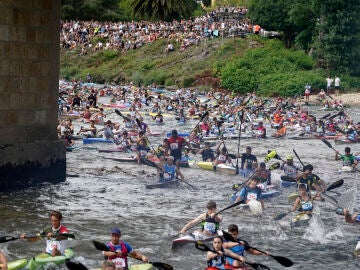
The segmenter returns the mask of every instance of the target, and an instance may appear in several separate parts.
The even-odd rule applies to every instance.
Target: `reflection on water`
[[[0,233],[16,236],[23,232],[29,233],[38,231],[48,224],[48,214],[51,209],[57,209],[63,212],[64,224],[76,233],[76,240],[70,242],[78,259],[89,267],[98,267],[102,259],[101,254],[91,245],[91,240],[107,241],[109,228],[119,226],[123,233],[122,237],[142,252],[149,256],[152,261],[162,261],[173,265],[175,269],[205,269],[205,253],[190,245],[177,251],[171,251],[171,240],[177,235],[184,224],[205,210],[206,201],[213,199],[218,203],[218,210],[230,204],[228,195],[231,191],[231,184],[241,181],[240,176],[230,176],[194,168],[182,169],[187,181],[199,189],[195,190],[185,184],[176,189],[162,189],[145,190],[145,184],[156,180],[156,172],[154,168],[127,163],[119,163],[101,158],[104,156],[129,156],[123,153],[109,154],[100,154],[95,150],[81,149],[68,154],[68,173],[80,177],[68,177],[66,182],[55,185],[45,184],[41,187],[1,195],[0,200],[1,221]],[[222,226],[225,230],[230,223],[237,223],[241,231],[240,235],[252,245],[275,255],[290,257],[296,264],[290,269],[324,269],[345,267],[349,269],[358,269],[360,265],[358,260],[353,257],[352,252],[359,234],[358,227],[345,224],[343,217],[336,215],[331,204],[318,201],[315,217],[307,228],[298,228],[290,229],[289,222],[296,214],[292,214],[278,222],[272,221],[272,217],[276,214],[288,211],[287,196],[293,188],[283,188],[280,196],[268,200],[262,217],[255,217],[244,212],[232,209],[224,212]],[[350,200],[357,188],[358,174],[338,174],[341,163],[334,161],[334,153],[319,140],[297,141],[285,139],[275,140],[251,140],[240,140],[241,153],[247,145],[253,146],[253,152],[261,161],[269,149],[276,149],[281,157],[285,157],[295,149],[304,163],[312,163],[315,168],[314,172],[327,182],[331,183],[341,178],[345,179],[345,184],[336,191],[341,192],[351,189],[346,200]],[[45,246],[44,241],[33,243],[17,241],[0,244],[0,248],[6,252],[11,259],[27,256],[31,257],[43,250]],[[273,269],[283,269],[276,261],[268,257],[247,255],[248,259],[267,265]],[[225,142],[231,154],[237,152],[237,140]],[[184,131],[191,129],[196,123],[195,121],[187,126],[177,128]],[[176,123],[167,119],[169,125],[160,127],[172,129]],[[163,139],[150,137],[150,141],[154,144]],[[278,181],[279,172],[274,172],[273,183]],[[358,151],[358,145],[352,145],[353,149]],[[336,146],[340,151],[346,146]]]

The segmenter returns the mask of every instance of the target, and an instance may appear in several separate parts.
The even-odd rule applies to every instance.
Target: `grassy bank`
[[[252,36],[246,38],[202,40],[198,45],[193,45],[181,52],[179,43],[174,43],[175,50],[167,54],[163,51],[167,45],[167,40],[158,40],[141,48],[134,50],[129,50],[125,55],[120,52],[107,50],[94,52],[90,52],[85,56],[79,56],[79,50],[61,51],[61,62],[60,77],[68,79],[84,79],[89,72],[97,82],[112,82],[131,81],[137,84],[149,85],[154,82],[158,85],[187,87],[196,85],[202,87],[222,87],[233,91],[244,92],[255,90],[264,95],[291,95],[303,92],[304,86],[308,81],[312,84],[314,89],[325,87],[325,79],[327,75],[326,71],[315,69],[315,61],[302,52],[286,50],[280,41],[270,40]],[[343,88],[349,90],[360,87],[360,78],[349,78],[338,74],[342,80]]]

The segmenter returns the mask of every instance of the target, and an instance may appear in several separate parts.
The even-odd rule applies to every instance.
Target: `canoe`
[[[354,255],[358,257],[359,255],[360,257],[360,237],[358,237],[356,246],[354,251]]]
[[[22,258],[24,259],[20,259],[10,262],[8,262],[8,270],[15,270],[24,268],[27,264],[28,263],[28,259],[26,258]]]
[[[304,226],[308,225],[312,216],[304,213],[299,213],[295,218],[291,220],[290,225],[291,228]]]
[[[44,266],[48,264],[57,264],[55,265],[63,264],[67,258],[72,258],[74,255],[74,251],[70,248],[69,248],[65,250],[65,254],[62,256],[54,256],[54,257],[46,253],[42,253],[34,257],[29,260],[25,258],[16,260],[8,263],[8,269],[10,270],[23,269],[25,266],[25,269],[35,270],[44,269]]]
[[[87,144],[100,143],[114,143],[114,140],[110,139],[102,138],[83,138],[83,144]]]
[[[205,242],[209,242],[213,240],[216,235],[211,236],[205,235],[198,231],[196,231],[190,234],[183,235],[178,238],[174,239],[172,242],[172,249],[175,249],[182,246],[186,244],[193,243],[200,240]]]
[[[146,184],[146,188],[148,189],[163,188],[177,187],[179,184],[179,180],[177,179],[173,179],[175,180],[165,181],[158,181],[152,184]]]

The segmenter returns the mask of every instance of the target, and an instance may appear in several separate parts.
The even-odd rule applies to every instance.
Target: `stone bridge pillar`
[[[64,144],[57,139],[57,106],[59,75],[59,34],[60,12],[60,0],[31,0],[27,1],[11,0],[0,0],[0,191],[9,190],[31,186],[44,182],[54,182],[64,181],[66,174],[66,154]]]

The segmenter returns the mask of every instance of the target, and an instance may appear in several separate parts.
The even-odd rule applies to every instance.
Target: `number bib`
[[[115,264],[115,268],[117,269],[120,268],[124,268],[126,267],[126,263],[124,259],[122,258],[116,258],[111,261]]]

